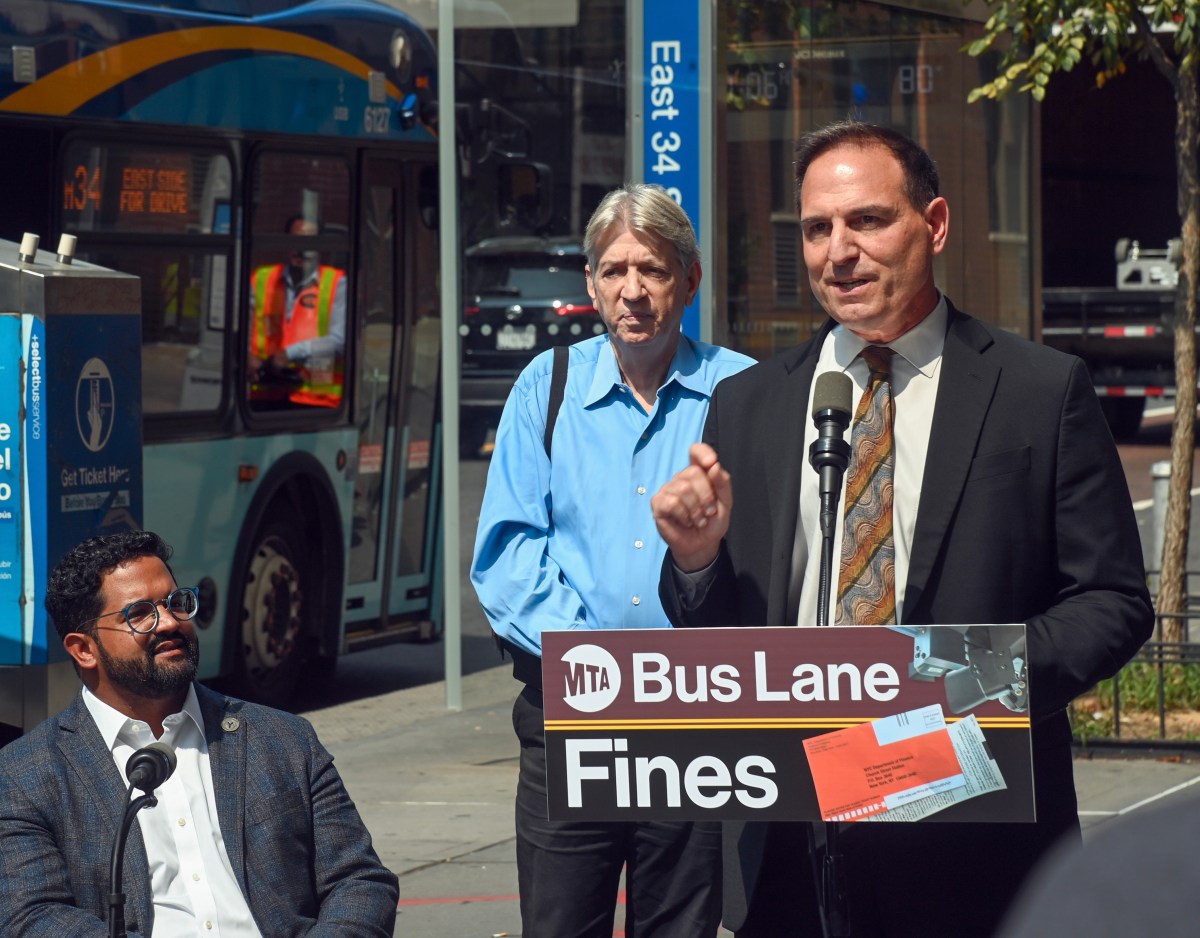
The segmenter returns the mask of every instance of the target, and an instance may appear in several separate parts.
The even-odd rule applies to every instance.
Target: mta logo
[[[621,686],[621,675],[616,660],[606,649],[590,644],[583,644],[571,649],[560,659],[568,666],[564,681],[564,701],[575,710],[588,713],[601,711],[611,704],[616,698]]]

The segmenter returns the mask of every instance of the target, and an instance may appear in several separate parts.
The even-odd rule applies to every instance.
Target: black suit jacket
[[[1116,671],[1150,635],[1153,622],[1136,524],[1121,465],[1082,361],[976,321],[951,307],[903,606],[906,625],[1026,622],[1031,675],[1037,824],[1014,825],[942,823],[853,825],[842,840],[850,857],[855,910],[869,902],[892,934],[940,934],[925,915],[932,911],[955,919],[946,935],[988,935],[1030,866],[1057,837],[1078,832],[1066,706],[1075,696]],[[732,476],[734,512],[717,564],[717,578],[696,609],[681,607],[667,556],[662,579],[663,606],[676,626],[794,625],[798,598],[788,593],[800,498],[818,496],[801,490],[804,427],[819,349],[833,323],[829,321],[809,343],[722,381],[712,399],[704,436]],[[726,827],[725,922],[736,931],[753,899],[767,824],[751,823]]]

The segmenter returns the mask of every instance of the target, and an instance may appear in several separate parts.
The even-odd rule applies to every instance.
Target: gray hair
[[[613,226],[620,224],[632,231],[649,233],[662,238],[673,245],[685,273],[690,270],[692,263],[701,259],[693,225],[683,210],[660,185],[640,183],[627,183],[621,187],[610,192],[603,198],[588,222],[583,239],[583,247],[589,265],[594,271],[598,262],[598,243]]]

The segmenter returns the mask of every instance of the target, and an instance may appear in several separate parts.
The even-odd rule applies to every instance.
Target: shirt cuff
[[[683,610],[690,611],[698,607],[704,600],[710,587],[716,576],[717,559],[714,559],[709,565],[699,570],[688,573],[683,571],[672,561],[671,565],[677,591]]]

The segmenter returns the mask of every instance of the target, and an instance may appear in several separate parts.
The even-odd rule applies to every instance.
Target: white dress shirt
[[[948,315],[946,299],[941,295],[931,315],[888,345],[896,352],[892,359],[892,391],[895,408],[895,464],[893,510],[897,623],[904,623],[903,602],[940,371]],[[799,517],[793,554],[789,594],[791,620],[803,627],[816,625],[821,549],[819,477],[807,459],[810,445],[818,438],[814,421],[807,420],[805,434]],[[830,331],[822,345],[814,377],[829,371],[847,372],[853,384],[851,408],[852,416],[870,374],[866,363],[858,354],[868,343],[841,325]],[[846,472],[843,481],[833,547],[833,565],[828,624],[833,625],[843,532]],[[811,413],[813,391],[811,387],[806,413]],[[853,421],[845,433],[848,443],[853,429]]]
[[[165,718],[161,740],[175,748],[178,767],[155,792],[159,804],[141,809],[136,816],[144,840],[151,879],[155,935],[236,938],[262,938],[231,867],[222,837],[202,716],[194,687],[190,688],[182,711]],[[99,699],[85,688],[82,696],[127,787],[126,763],[134,751],[156,740],[147,723],[130,719]]]

